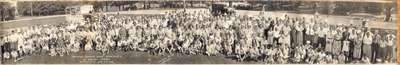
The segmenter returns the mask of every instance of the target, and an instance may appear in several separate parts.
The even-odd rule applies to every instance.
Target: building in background
[[[93,10],[93,5],[78,5],[74,6],[70,6],[66,7],[65,12],[66,10],[67,14],[87,14],[92,12]]]

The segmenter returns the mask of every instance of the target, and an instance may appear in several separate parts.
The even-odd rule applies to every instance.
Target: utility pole
[[[186,0],[183,0],[184,9],[186,9]]]
[[[183,0],[183,2],[184,12],[186,12],[186,0]]]
[[[33,16],[33,2],[30,2],[30,15]]]

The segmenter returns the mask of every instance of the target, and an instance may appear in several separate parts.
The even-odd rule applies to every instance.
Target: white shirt
[[[393,46],[393,45],[395,42],[395,35],[391,34],[389,34],[385,37],[387,37],[387,44],[385,45],[389,46]]]
[[[357,33],[356,33],[353,31],[354,32],[350,32],[349,39],[355,40],[357,37]]]
[[[276,38],[280,37],[280,33],[279,35],[280,31],[278,30],[274,30],[273,32],[273,36]]]
[[[363,37],[364,41],[363,43],[368,45],[372,44],[372,40],[373,40],[372,36],[373,34],[372,33],[368,31],[367,33],[371,34],[369,35],[366,34],[364,38]]]
[[[324,37],[325,33],[325,32],[326,31],[322,30],[321,26],[317,31],[317,35],[320,37]]]
[[[291,29],[289,26],[284,26],[283,28],[284,34],[289,34],[289,33]]]

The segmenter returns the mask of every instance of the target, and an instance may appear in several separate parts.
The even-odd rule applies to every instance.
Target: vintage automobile
[[[223,14],[230,15],[231,15],[235,13],[235,9],[231,7],[230,7],[228,3],[213,3],[211,6],[211,12],[214,16],[225,15]]]

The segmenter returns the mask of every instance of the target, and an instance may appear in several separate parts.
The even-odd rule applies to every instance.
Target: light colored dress
[[[362,49],[362,39],[360,38],[358,38],[355,43],[353,54],[353,57],[356,58],[361,58],[361,55],[362,51],[361,53]]]
[[[343,41],[342,51],[347,52],[349,51],[349,47],[350,41],[346,40]]]
[[[362,44],[363,37],[363,33],[361,33],[361,30],[356,30],[355,33],[356,31],[356,36],[358,36],[354,38],[355,40],[354,44],[355,44],[353,49],[354,49],[353,53],[353,57],[356,58],[360,59],[362,54],[362,46],[363,42]]]
[[[10,53],[8,52],[4,52],[3,54],[3,58],[8,59],[10,58]]]
[[[363,42],[364,46],[363,44],[363,56],[364,54],[367,58],[371,59],[372,57],[372,53],[371,49],[372,51],[371,46],[373,37],[372,39],[372,34],[373,33],[367,32],[371,34],[370,35],[366,35],[363,39],[364,39]]]

